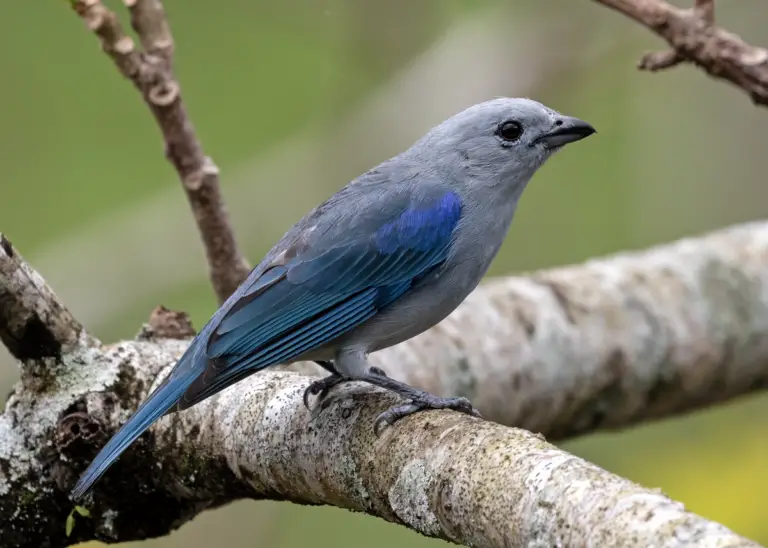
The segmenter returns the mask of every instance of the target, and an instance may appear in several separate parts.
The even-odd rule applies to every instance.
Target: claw
[[[303,403],[306,409],[311,411],[311,409],[309,401],[310,397],[316,395],[318,389],[313,381],[306,389],[303,394]]]
[[[453,398],[455,404],[445,407],[451,409],[477,417],[482,417],[478,410],[473,407],[472,403],[468,399],[463,397]]]
[[[422,410],[423,408],[412,403],[392,407],[381,413],[377,417],[374,422],[374,432],[377,437],[380,436],[384,427],[392,426],[399,419]]]
[[[312,409],[309,402],[310,396],[317,396],[318,402],[322,402],[331,388],[345,381],[345,379],[338,375],[329,375],[313,382],[306,388],[303,394],[303,402],[306,407],[311,413]]]
[[[422,410],[439,409],[450,409],[476,417],[481,417],[479,411],[474,408],[469,400],[463,397],[449,398],[439,398],[428,394],[424,399],[414,400],[410,403],[394,406],[390,408],[378,415],[374,422],[374,432],[377,437],[381,435],[382,430],[384,426],[392,426],[399,420]]]

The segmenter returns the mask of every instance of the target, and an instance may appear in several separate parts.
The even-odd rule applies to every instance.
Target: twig
[[[73,0],[73,7],[100,40],[104,50],[112,59],[119,71],[137,87],[151,111],[164,137],[166,156],[175,168],[181,180],[203,241],[210,269],[210,277],[219,302],[225,300],[248,274],[249,266],[239,250],[220,190],[218,169],[211,159],[204,154],[182,101],[180,86],[172,71],[173,40],[160,0],[124,0],[131,13],[131,22],[140,39],[145,51],[138,51],[132,39],[125,34],[116,15],[98,0]]]
[[[166,63],[165,70],[170,70],[174,51],[174,44],[170,28],[162,3],[158,0],[123,0],[131,15],[131,25],[139,37],[143,47],[147,54],[157,57]]]
[[[646,27],[668,42],[671,51],[647,53],[640,61],[638,67],[643,70],[657,71],[669,68],[685,61],[697,65],[712,77],[730,82],[747,93],[756,104],[768,107],[768,49],[749,45],[738,36],[715,25],[715,0],[696,0],[693,9],[680,9],[662,0],[593,0],[627,16]]]

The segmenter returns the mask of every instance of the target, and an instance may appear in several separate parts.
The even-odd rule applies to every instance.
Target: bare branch
[[[747,93],[756,104],[768,107],[768,49],[749,45],[738,36],[715,25],[715,0],[696,0],[693,9],[680,9],[662,0],[593,0],[631,18],[667,41],[672,50],[665,52],[654,52],[645,55],[638,64],[639,68],[652,71],[662,70],[686,61],[697,65],[712,77],[730,82]]]
[[[47,379],[46,370],[46,359],[55,359],[79,345],[95,343],[92,339],[88,339],[82,327],[64,306],[58,301],[50,288],[36,271],[23,259],[4,235],[0,233],[0,339],[14,357],[22,363],[25,381],[35,379],[39,381]]]
[[[174,49],[174,44],[171,32],[162,3],[158,0],[124,0],[125,5],[130,9],[132,27],[140,38],[143,48],[148,54],[156,57],[167,63],[166,70],[171,68]]]
[[[167,157],[178,173],[192,210],[206,250],[212,284],[220,302],[230,295],[248,274],[249,266],[238,248],[220,190],[218,169],[211,159],[205,155],[182,101],[180,86],[172,71],[173,41],[161,2],[157,0],[124,0],[131,12],[131,21],[146,52],[142,53],[137,50],[133,41],[123,30],[116,15],[98,0],[74,0],[73,5],[75,10],[99,38],[105,51],[112,59],[119,71],[137,87],[151,111],[163,135]]]
[[[87,518],[78,517],[69,538],[63,525],[72,508],[65,494],[96,449],[135,405],[184,347],[182,342],[169,339],[155,343],[125,342],[89,357],[77,351],[63,359],[83,359],[98,381],[85,377],[68,384],[68,396],[32,395],[18,389],[0,421],[0,435],[5,451],[0,453],[0,510],[6,518],[0,525],[4,546],[66,545],[96,539],[110,543],[162,536],[204,510],[242,498],[287,500],[305,504],[329,504],[374,515],[426,535],[481,548],[532,546],[588,546],[657,547],[704,546],[753,547],[758,546],[720,525],[697,516],[659,492],[645,489],[546,443],[540,436],[448,411],[427,412],[405,419],[376,439],[371,426],[377,413],[396,402],[391,394],[361,386],[344,389],[344,396],[313,418],[302,406],[302,393],[311,379],[288,373],[261,373],[185,412],[164,419],[145,435],[96,486]]]
[[[547,445],[535,436],[448,412],[418,414],[373,439],[371,426],[374,415],[393,403],[392,395],[363,386],[336,394],[329,408],[311,421],[300,400],[309,379],[285,372],[260,374],[183,413],[165,418],[129,450],[97,486],[91,518],[79,518],[72,539],[62,539],[63,523],[73,508],[66,495],[87,462],[182,353],[187,342],[163,337],[163,326],[174,327],[168,335],[184,337],[192,334],[183,317],[160,308],[138,341],[119,343],[110,347],[77,346],[61,355],[55,384],[44,387],[26,383],[17,387],[0,419],[0,515],[13,517],[0,525],[0,534],[8,546],[40,546],[41,539],[126,541],[163,535],[203,510],[240,498],[275,498],[315,504],[330,504],[371,513],[430,535],[479,546],[565,545],[678,546],[682,537],[691,545],[755,546],[722,527],[685,512],[680,505]],[[420,337],[372,356],[376,364],[409,382],[448,393],[469,395],[486,417],[563,437],[605,427],[615,427],[700,407],[768,386],[768,223],[753,223],[646,251],[495,282],[481,287],[451,317]]]

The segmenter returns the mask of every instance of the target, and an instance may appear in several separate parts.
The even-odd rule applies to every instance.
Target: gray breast
[[[386,309],[338,340],[335,346],[357,347],[372,352],[392,346],[416,336],[440,322],[452,312],[469,294],[478,284],[486,269],[475,262],[452,262],[427,277],[415,288]]]
[[[461,303],[476,287],[484,276],[503,241],[516,209],[517,199],[504,196],[484,195],[482,200],[466,199],[464,215],[456,230],[450,253],[444,265],[420,281],[418,285],[383,311],[334,342],[333,347],[357,348],[372,352],[392,346],[416,336],[440,322],[458,307]],[[493,207],[486,207],[489,200],[494,201]]]

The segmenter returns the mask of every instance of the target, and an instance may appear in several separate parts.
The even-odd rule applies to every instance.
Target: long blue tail
[[[195,360],[195,353],[192,347],[196,346],[194,341],[189,350],[169,376],[140,406],[137,410],[109,441],[96,456],[82,475],[71,493],[71,498],[76,501],[82,497],[124,451],[145,431],[157,420],[174,406],[197,377],[193,368],[180,367],[184,361],[188,359]]]

